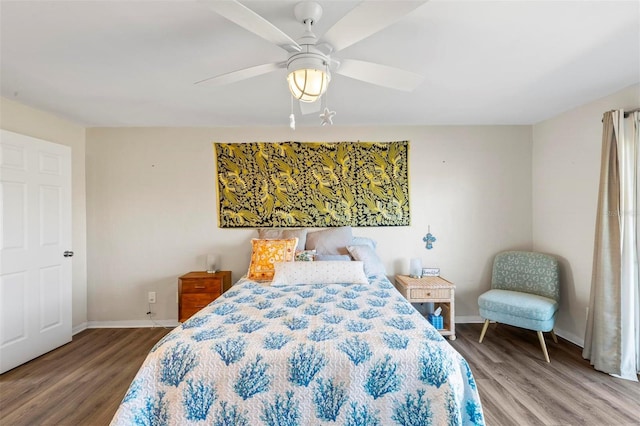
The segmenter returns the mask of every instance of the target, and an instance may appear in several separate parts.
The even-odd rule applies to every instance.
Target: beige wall
[[[590,294],[596,213],[599,180],[602,133],[601,119],[605,111],[622,108],[628,109],[640,107],[640,85],[636,85],[590,103],[533,126],[533,163],[532,167],[533,233],[534,249],[555,254],[561,258],[563,269],[560,312],[556,326],[560,335],[582,345],[586,323],[586,311]]]
[[[72,241],[74,253],[72,271],[73,288],[72,293],[72,323],[74,328],[81,327],[87,322],[87,275],[86,254],[87,250],[86,237],[85,158],[85,128],[46,112],[31,108],[5,98],[0,98],[0,127],[5,130],[30,136],[71,147],[72,155]]]
[[[408,272],[408,258],[421,257],[425,266],[441,267],[443,276],[457,284],[457,315],[477,317],[477,296],[489,287],[490,262],[497,251],[515,248],[531,249],[531,126],[489,126],[484,127],[368,127],[364,128],[316,127],[299,129],[294,132],[286,128],[96,128],[87,130],[87,219],[89,252],[88,263],[88,308],[90,325],[116,320],[121,324],[146,319],[148,291],[157,291],[157,304],[152,308],[158,321],[177,319],[176,289],[178,276],[192,270],[202,270],[206,253],[219,253],[222,257],[222,268],[233,271],[234,282],[245,273],[249,264],[250,242],[256,231],[218,228],[216,203],[213,141],[227,142],[296,140],[301,141],[371,141],[410,140],[410,167],[411,227],[357,228],[354,234],[375,238],[389,275]],[[433,250],[427,251],[422,240],[429,225],[437,240]]]
[[[532,126],[305,128],[293,132],[285,128],[218,128],[86,129],[53,115],[1,98],[0,128],[72,146],[73,164],[73,325],[78,328],[88,321],[124,323],[146,320],[146,291],[158,291],[157,320],[176,319],[176,277],[186,271],[202,269],[206,253],[221,253],[224,267],[232,270],[236,281],[247,269],[251,230],[224,230],[217,227],[212,141],[343,140],[410,140],[412,226],[395,228],[358,228],[354,233],[376,238],[389,275],[407,272],[409,257],[422,257],[424,265],[441,267],[443,275],[458,284],[458,315],[466,319],[477,316],[477,295],[488,288],[491,258],[498,251],[511,248],[530,248],[556,254],[563,260],[563,285],[558,333],[581,345],[589,296],[600,153],[602,112],[614,108],[631,108],[640,106],[639,84]],[[429,226],[438,239],[434,250],[426,251],[421,240]]]

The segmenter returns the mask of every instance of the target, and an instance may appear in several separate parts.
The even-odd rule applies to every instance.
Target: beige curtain
[[[603,119],[603,132],[600,181],[596,225],[594,254],[590,300],[583,356],[598,370],[612,374],[620,374],[620,356],[621,328],[620,303],[621,248],[620,231],[620,186],[616,135],[614,131],[614,118],[612,112],[606,112]]]
[[[637,111],[625,117],[624,110],[606,112],[603,119],[602,158],[595,240],[592,282],[589,311],[583,356],[589,359],[596,369],[625,379],[637,381],[640,370],[640,277],[638,263],[639,251],[638,225],[639,190],[639,164],[640,134],[639,129],[640,115]]]

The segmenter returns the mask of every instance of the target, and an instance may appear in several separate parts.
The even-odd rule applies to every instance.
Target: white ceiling
[[[0,1],[1,92],[4,97],[51,112],[88,126],[287,126],[290,106],[285,69],[222,87],[203,87],[192,84],[202,79],[253,65],[286,60],[287,52],[215,14],[202,3],[184,0],[162,1]],[[328,88],[327,105],[336,112],[335,125],[528,124],[535,123],[633,84],[640,82],[640,1],[473,1],[431,0],[395,24],[337,53],[335,57],[360,59],[397,67],[424,75],[424,82],[412,93],[399,92],[336,75]],[[304,28],[293,16],[294,0],[241,2],[297,40]],[[325,13],[313,30],[320,36],[359,2],[319,1]],[[296,118],[298,126],[319,126],[318,113]]]

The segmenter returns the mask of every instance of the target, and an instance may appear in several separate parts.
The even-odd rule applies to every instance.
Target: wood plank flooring
[[[535,332],[499,324],[491,324],[482,344],[477,343],[483,324],[458,324],[456,328],[457,340],[450,342],[465,358],[470,365],[477,383],[483,405],[487,425],[575,425],[594,426],[609,425],[613,426],[640,425],[640,383],[615,378],[595,370],[581,356],[581,348],[558,337],[559,343],[555,344],[548,333],[545,335],[551,363],[545,361]]]
[[[458,338],[450,343],[467,359],[474,373],[483,404],[487,426],[565,425],[598,426],[640,425],[640,384],[614,378],[594,370],[581,356],[581,348],[561,339],[557,345],[548,337],[547,342],[551,363],[545,362],[535,333],[503,325],[491,325],[482,345],[477,342],[482,324],[458,324],[456,328]],[[136,372],[150,349],[169,330],[157,328],[153,329],[96,329],[84,331],[75,336],[72,342],[0,376],[0,425],[70,425],[108,425]]]
[[[32,361],[0,375],[0,426],[34,425],[108,425],[137,371],[154,344],[171,330],[160,328],[146,328],[141,329],[94,329],[86,330],[74,336],[71,342]]]

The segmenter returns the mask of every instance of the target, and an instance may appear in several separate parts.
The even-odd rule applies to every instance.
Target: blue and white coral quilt
[[[367,425],[483,425],[484,418],[474,378],[467,363],[415,309],[397,291],[386,277],[375,277],[369,285],[340,284],[297,285],[281,287],[269,287],[243,279],[214,302],[164,337],[151,351],[131,385],[112,421],[112,425],[175,425],[204,424],[220,426]]]

